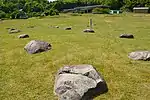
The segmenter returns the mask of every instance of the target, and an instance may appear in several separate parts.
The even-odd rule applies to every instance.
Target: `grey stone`
[[[29,38],[29,35],[25,34],[22,34],[17,37],[19,38]]]
[[[55,28],[59,28],[59,26],[55,26]]]
[[[64,28],[64,30],[71,30],[73,28],[69,27],[65,27],[67,28]]]
[[[20,30],[12,28],[9,28],[8,30],[9,34],[15,33],[19,33],[20,31]]]
[[[42,52],[47,51],[51,49],[51,45],[48,43],[43,41],[37,40],[33,40],[29,42],[24,48],[28,53],[33,54]]]
[[[82,31],[85,32],[90,33],[94,33],[96,32],[92,29],[86,29]]]
[[[129,53],[128,57],[131,59],[136,60],[140,60],[149,61],[150,59],[150,51],[137,51]]]
[[[95,68],[91,65],[77,65],[73,66],[66,66],[60,69],[58,72],[56,76],[54,89],[54,93],[58,96],[60,100],[92,100],[95,96],[99,95],[108,91],[107,85],[101,74],[97,72]]]
[[[122,34],[121,33],[120,38],[133,38],[135,37],[131,34]]]

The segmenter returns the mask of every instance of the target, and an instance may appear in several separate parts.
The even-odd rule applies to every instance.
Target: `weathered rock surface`
[[[64,28],[64,30],[71,30],[73,28],[69,27],[65,27],[67,28]]]
[[[57,74],[55,81],[54,91],[57,96],[58,94],[59,100],[91,100],[96,96],[108,91],[107,85],[105,81],[101,75],[96,70],[92,65],[78,65],[74,66],[66,66],[60,69]]]
[[[29,38],[29,35],[25,34],[22,34],[17,37],[19,38]]]
[[[19,33],[20,31],[20,30],[12,28],[8,29],[9,34],[15,33]]]
[[[129,53],[128,57],[131,59],[136,60],[142,60],[146,61],[150,60],[150,51],[137,51]]]
[[[28,53],[33,54],[42,52],[47,51],[51,49],[51,45],[48,43],[43,41],[37,40],[33,40],[29,42],[24,48]]]
[[[82,31],[85,32],[90,33],[94,33],[96,32],[92,29],[86,29]]]
[[[133,38],[135,37],[131,34],[122,34],[121,33],[120,38]]]

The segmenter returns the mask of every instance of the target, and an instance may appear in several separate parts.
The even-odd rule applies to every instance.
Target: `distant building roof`
[[[67,12],[79,10],[91,10],[95,8],[110,8],[110,6],[100,5],[92,5],[90,6],[86,6],[76,7],[72,9],[64,9],[63,12]]]
[[[103,8],[110,8],[110,6],[100,5],[94,5],[90,6],[87,6],[77,7],[73,9],[85,9],[89,8],[89,9],[98,7]]]
[[[149,7],[134,7],[133,10],[135,10],[139,9],[137,10],[142,9],[140,10],[147,9],[148,11]]]

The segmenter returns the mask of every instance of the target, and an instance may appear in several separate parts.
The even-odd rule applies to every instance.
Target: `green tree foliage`
[[[64,9],[69,9],[80,6],[98,5],[103,5],[110,6],[110,9],[118,10],[120,9],[130,11],[132,11],[133,7],[138,6],[143,6],[150,7],[150,0],[57,0],[53,2],[48,2],[48,0],[0,0],[0,17],[15,18],[22,18],[23,14],[29,16],[27,17],[32,17],[41,16],[56,15],[60,13],[57,11],[62,11]]]
[[[0,10],[0,19],[3,18],[5,18],[6,17],[6,13],[4,11]]]
[[[112,7],[110,8],[116,10],[122,9],[125,10],[132,11],[133,7],[138,6],[146,7],[144,6],[150,7],[150,0],[63,0],[64,4],[62,5],[65,5],[69,3],[71,8],[71,6],[77,6],[75,5],[79,6],[94,5],[92,4],[96,5],[94,4],[99,5],[104,5]],[[77,5],[72,4],[74,3]],[[62,0],[57,0],[60,1]]]
[[[43,12],[52,10],[54,10],[50,12],[52,13],[46,13],[47,17],[49,15],[53,15],[57,14],[58,16],[58,12],[55,6],[54,8],[53,6],[57,5],[57,2],[53,3],[52,2],[48,2],[48,0],[0,0],[0,17],[6,17],[14,19],[30,17],[35,17],[42,16],[40,15],[44,13]]]

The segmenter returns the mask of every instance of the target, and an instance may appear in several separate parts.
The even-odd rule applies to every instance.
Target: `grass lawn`
[[[23,20],[5,20],[0,23],[0,89],[0,99],[3,100],[57,100],[57,96],[54,96],[53,90],[55,75],[59,68],[65,65],[86,64],[90,64],[96,67],[96,68],[104,77],[107,83],[109,90],[107,93],[95,98],[94,100],[150,100],[150,61],[133,61],[128,58],[128,53],[137,50],[150,50],[150,15],[142,14],[132,14],[110,15],[85,15],[79,16],[63,15],[63,14],[57,17],[47,17],[42,19],[34,18]],[[52,50],[38,54],[31,55],[26,53],[24,47],[29,41],[34,39],[47,41],[52,44]],[[81,31],[87,28],[88,22],[91,17],[93,19],[95,34],[85,34]],[[123,33],[132,33],[135,37],[135,39],[120,39],[119,35]],[[21,29],[21,33],[12,34],[8,34],[7,29],[5,29],[9,27]],[[24,33],[29,34],[30,38],[26,39],[18,39],[17,36]],[[72,30],[65,31],[63,28],[67,26],[72,26]],[[56,26],[60,26],[60,28],[53,28],[49,26]],[[36,27],[34,28],[26,28],[33,25]]]

